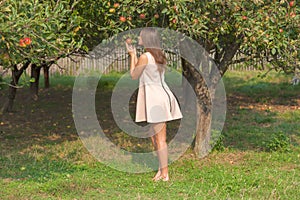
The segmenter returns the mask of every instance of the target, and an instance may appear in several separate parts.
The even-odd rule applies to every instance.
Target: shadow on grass
[[[225,141],[225,146],[242,150],[265,150],[264,142],[269,140],[274,133],[282,132],[292,138],[292,143],[299,144],[299,110],[299,90],[300,86],[293,86],[286,82],[271,82],[253,78],[246,79],[238,77],[230,77],[224,79],[227,92],[228,104],[228,113],[224,129]],[[47,147],[61,144],[67,141],[75,141],[79,140],[75,127],[72,115],[72,84],[66,85],[57,83],[50,90],[41,89],[40,94],[40,99],[35,102],[28,98],[29,93],[27,88],[18,91],[15,106],[15,112],[11,114],[0,115],[1,165],[7,165],[5,169],[10,169],[14,163],[8,164],[12,154],[22,158],[22,152],[27,149],[33,146],[40,146]],[[143,139],[130,137],[119,129],[113,119],[110,107],[111,89],[117,79],[106,79],[102,84],[100,83],[96,97],[97,101],[96,110],[100,124],[108,138],[114,143],[122,148],[139,152],[148,152],[151,148],[151,141],[148,139]],[[61,163],[57,163],[51,161],[48,165],[54,165],[55,170],[67,172],[69,170],[68,164],[60,167]],[[6,90],[0,90],[0,102],[4,101],[6,97]],[[171,128],[167,131],[176,133],[177,124],[176,123],[167,127]],[[35,162],[34,158],[28,157],[25,160],[31,163]],[[40,162],[41,166],[47,166],[48,160]],[[130,105],[132,114],[134,112],[134,101]],[[22,167],[21,164],[16,163],[15,171]],[[35,177],[42,177],[44,172],[38,172]],[[16,176],[13,171],[9,176]],[[169,135],[168,140],[174,136]],[[36,168],[32,165],[33,172]]]
[[[40,181],[43,179],[51,178],[55,173],[71,173],[74,167],[71,162],[75,159],[62,159],[57,156],[45,154],[63,153],[70,150],[71,147],[64,147],[65,143],[71,142],[75,142],[78,148],[78,152],[82,151],[86,154],[88,153],[81,143],[76,130],[72,114],[72,89],[71,84],[66,85],[57,83],[49,90],[40,89],[38,101],[32,101],[29,97],[29,89],[25,88],[18,91],[15,102],[13,113],[6,113],[0,116],[0,138],[1,142],[0,147],[1,151],[0,156],[0,168],[1,170],[0,177],[7,178],[19,179],[31,177],[32,179]],[[100,82],[96,97],[97,99],[96,110],[99,122],[107,137],[115,144],[121,148],[135,152],[147,152],[152,151],[151,142],[149,138],[144,139],[132,137],[123,132],[119,129],[114,121],[110,107],[110,100],[112,92],[111,87],[115,80],[104,81],[102,85]],[[1,89],[0,102],[5,100],[7,91]],[[134,102],[131,102],[131,112],[134,113]],[[44,154],[41,159],[32,154]],[[175,125],[171,125],[168,129],[176,129],[176,121]],[[140,162],[137,158],[133,158],[133,162]],[[153,166],[153,163],[145,163],[145,165]],[[36,150],[41,148],[41,153]],[[153,158],[149,160],[157,160]],[[63,149],[68,148],[68,150]]]
[[[285,141],[275,141],[276,135],[283,134],[290,139],[291,145],[299,146],[300,130],[299,122],[300,118],[300,99],[299,86],[293,86],[287,82],[279,83],[266,82],[258,78],[246,82],[241,78],[231,78],[227,80],[228,113],[223,133],[225,137],[225,145],[233,149],[246,150],[251,150],[264,151],[269,149],[267,145],[273,142],[279,145]],[[234,83],[233,85],[229,85],[229,81]]]

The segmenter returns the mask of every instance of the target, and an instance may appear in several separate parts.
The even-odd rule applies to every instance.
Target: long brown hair
[[[161,44],[160,36],[157,30],[153,28],[149,27],[145,27],[147,28],[143,28],[141,32],[141,37],[143,44],[144,48],[145,46],[146,51],[150,52],[152,56],[153,56],[158,67],[158,71],[161,73],[165,68],[166,62],[167,62],[166,57],[164,53],[161,48]]]

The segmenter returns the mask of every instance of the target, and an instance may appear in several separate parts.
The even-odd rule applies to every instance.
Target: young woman
[[[164,77],[166,62],[166,58],[161,48],[159,32],[153,28],[143,28],[139,37],[139,45],[144,46],[146,52],[144,53],[138,58],[136,53],[136,49],[126,42],[126,46],[130,57],[130,72],[132,79],[139,79],[139,88],[136,109],[136,122],[146,121],[151,124],[150,132],[152,143],[157,153],[159,164],[159,168],[157,173],[152,180],[156,181],[160,180],[169,181],[168,168],[168,153],[166,139],[166,122],[169,121],[182,118],[182,115],[177,100],[165,82]]]

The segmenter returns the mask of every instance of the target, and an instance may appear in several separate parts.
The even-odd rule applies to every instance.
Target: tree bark
[[[32,99],[36,101],[38,100],[38,96],[39,84],[40,73],[41,67],[36,65],[37,64],[32,64],[31,67],[31,75],[30,90]]]
[[[17,91],[17,86],[19,79],[25,70],[26,70],[30,63],[28,60],[19,70],[17,66],[18,65],[14,65],[12,69],[12,79],[10,83],[10,85],[8,91],[8,98],[6,102],[4,104],[1,110],[1,113],[8,112],[12,112],[13,110],[13,106]]]
[[[208,109],[203,109],[203,108],[198,102],[197,106],[197,110],[198,116],[196,135],[194,143],[194,151],[196,155],[200,158],[202,158],[208,155],[212,148],[211,143],[211,109],[207,110]]]
[[[46,65],[43,65],[44,79],[44,86],[47,90],[50,86],[49,75],[49,72],[50,66]]]
[[[205,81],[201,74],[189,63],[182,58],[183,75],[188,82],[194,90],[197,98],[197,118],[198,116],[197,123],[196,136],[193,143],[193,149],[196,155],[200,158],[207,156],[211,149],[210,141],[211,117],[212,106],[211,99],[211,95],[209,92],[209,88],[206,86]],[[189,96],[188,94],[184,94],[184,98],[188,98]],[[189,105],[184,105],[185,108]]]

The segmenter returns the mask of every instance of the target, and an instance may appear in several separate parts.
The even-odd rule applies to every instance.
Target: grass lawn
[[[154,182],[150,180],[156,172],[151,172],[136,174],[118,171],[97,161],[86,149],[77,135],[72,115],[72,90],[74,77],[52,77],[51,81],[52,87],[47,90],[41,88],[39,100],[35,102],[28,98],[28,89],[24,88],[18,91],[15,107],[15,112],[0,116],[0,199],[178,199],[299,199],[300,191],[300,85],[293,87],[290,83],[291,77],[280,73],[270,73],[266,78],[258,78],[259,72],[228,72],[224,77],[227,99],[227,115],[221,139],[213,152],[203,159],[197,159],[190,149],[178,160],[172,163],[169,167],[171,180],[167,182]],[[99,121],[103,125],[108,138],[121,148],[138,151],[151,149],[150,140],[133,138],[128,137],[118,129],[112,118],[110,110],[110,98],[113,86],[120,75],[103,76],[98,86],[96,99],[100,102],[96,109]],[[0,103],[5,100],[7,90],[3,89],[0,92]],[[176,124],[168,126],[172,129]]]

